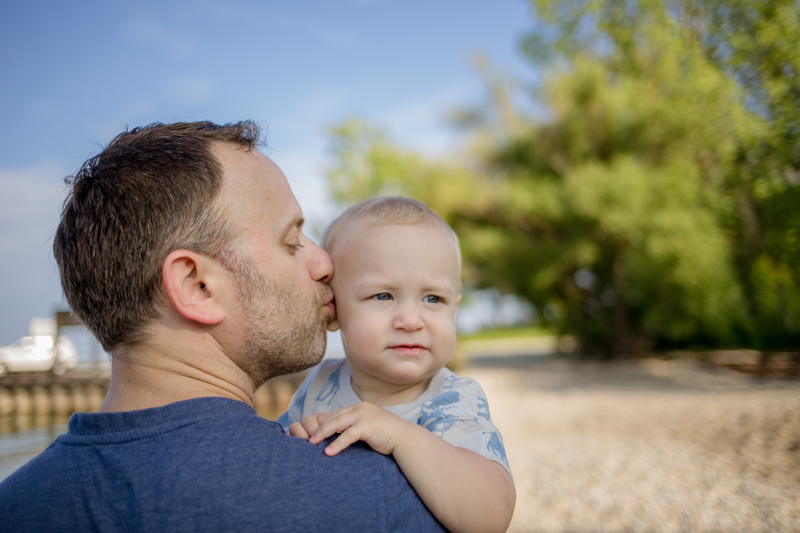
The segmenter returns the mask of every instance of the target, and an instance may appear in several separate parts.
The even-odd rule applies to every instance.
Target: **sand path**
[[[475,358],[457,373],[477,378],[487,393],[493,419],[502,433],[517,488],[517,505],[509,532],[731,531],[800,531],[800,380],[755,378],[687,360],[664,361],[652,359],[625,363],[578,362],[550,357],[511,357]]]

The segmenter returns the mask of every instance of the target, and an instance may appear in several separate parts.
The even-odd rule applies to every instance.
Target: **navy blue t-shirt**
[[[200,398],[140,411],[116,413],[77,413],[70,418],[68,433],[60,436],[50,447],[0,484],[0,531],[319,531],[444,531],[408,483],[394,461],[358,442],[333,458],[323,455],[324,445],[316,446],[283,433],[279,424],[258,417],[250,405],[224,398]]]

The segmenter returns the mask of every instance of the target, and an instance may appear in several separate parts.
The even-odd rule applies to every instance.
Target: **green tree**
[[[689,76],[688,97],[710,87],[702,81],[723,75],[732,87],[734,102],[720,97],[722,103],[730,102],[731,117],[727,122],[708,115],[702,108],[681,103],[682,109],[693,109],[713,129],[746,125],[732,139],[733,159],[709,180],[708,165],[702,160],[704,185],[709,192],[716,217],[729,236],[733,252],[733,265],[746,298],[748,341],[755,346],[766,348],[795,345],[800,341],[800,255],[797,237],[800,226],[800,176],[800,42],[800,7],[794,0],[677,0],[667,1],[639,0],[616,2],[597,0],[555,2],[531,1],[540,25],[522,44],[527,56],[537,65],[561,64],[571,66],[587,58],[605,65],[614,79],[651,74],[647,69],[671,56],[680,76],[691,70],[701,76]],[[714,131],[694,146],[705,151],[714,145]]]

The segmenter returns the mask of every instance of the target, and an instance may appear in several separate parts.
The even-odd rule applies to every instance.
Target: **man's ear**
[[[175,250],[168,255],[164,262],[162,269],[162,277],[166,295],[175,311],[185,318],[207,325],[219,324],[225,316],[219,292],[228,282],[222,268],[214,260],[187,250]]]

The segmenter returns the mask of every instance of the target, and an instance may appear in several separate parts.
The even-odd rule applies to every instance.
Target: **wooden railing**
[[[60,377],[48,372],[29,372],[9,373],[0,377],[0,433],[7,433],[33,427],[42,427],[65,423],[73,412],[95,412],[101,407],[109,387],[110,372],[107,368],[99,370],[72,370]],[[254,407],[260,416],[273,420],[285,410],[294,392],[302,381],[304,374],[294,374],[273,379],[258,389],[254,396]]]

